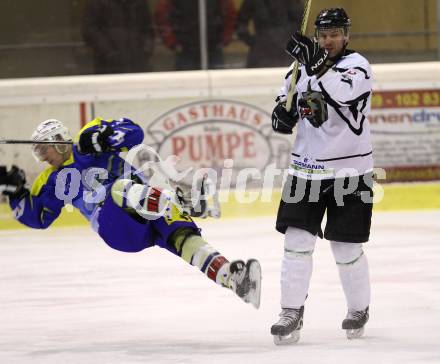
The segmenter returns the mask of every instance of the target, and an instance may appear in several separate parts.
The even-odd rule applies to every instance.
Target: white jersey
[[[289,173],[308,179],[323,179],[341,177],[348,173],[353,176],[365,174],[373,169],[372,148],[369,123],[367,117],[370,110],[372,87],[372,73],[368,61],[358,53],[353,52],[344,56],[318,80],[315,76],[309,77],[303,65],[299,71],[299,77],[296,88],[298,95],[297,100],[301,98],[303,92],[307,92],[309,84],[312,90],[322,93],[327,106],[328,118],[319,128],[315,128],[306,118],[302,118],[300,113],[297,125],[297,135],[294,143]],[[291,81],[291,72],[289,70],[277,101],[284,101]]]

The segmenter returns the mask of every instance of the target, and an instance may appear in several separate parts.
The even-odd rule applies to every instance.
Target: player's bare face
[[[53,145],[38,145],[35,149],[35,153],[41,161],[46,162],[51,165],[57,168],[61,166],[67,160],[68,154],[69,153],[63,153],[65,154],[60,153]]]
[[[333,57],[339,54],[342,50],[344,46],[348,39],[344,34],[343,28],[331,28],[329,29],[325,29],[319,30],[318,35],[318,40],[320,47],[326,49],[328,52],[330,57]]]

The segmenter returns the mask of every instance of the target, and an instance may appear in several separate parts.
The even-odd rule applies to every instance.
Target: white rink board
[[[340,327],[345,311],[345,303],[330,249],[327,241],[318,241],[314,256],[314,273],[305,312],[305,321],[300,344],[288,347],[275,347],[268,330],[279,312],[279,275],[282,250],[282,236],[273,230],[274,218],[209,221],[201,223],[206,238],[229,258],[259,258],[263,269],[263,292],[261,309],[257,311],[243,303],[230,292],[216,286],[197,271],[167,252],[156,248],[137,254],[123,254],[110,249],[88,228],[71,229],[0,231],[0,323],[0,362],[10,364],[111,363],[207,363],[211,364],[240,363],[305,363],[365,364],[376,363],[440,363],[440,357],[440,246],[440,211],[425,212],[375,213],[371,241],[365,248],[369,260],[372,279],[371,317],[364,339],[349,342]]]

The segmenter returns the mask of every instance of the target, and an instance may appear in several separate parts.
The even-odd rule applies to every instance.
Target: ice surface
[[[440,363],[440,211],[410,213],[375,213],[371,239],[364,249],[369,259],[372,282],[371,317],[366,329],[366,338],[349,342],[340,326],[346,312],[345,301],[329,246],[326,241],[319,241],[314,256],[314,272],[305,311],[305,319],[300,342],[296,346],[278,347],[273,344],[269,329],[279,313],[279,275],[282,252],[282,236],[273,230],[274,217],[239,220],[201,221],[205,238],[230,259],[255,257],[261,261],[263,271],[262,304],[258,311],[241,301],[230,292],[215,285],[195,269],[163,250],[155,248],[136,254],[125,254],[109,249],[89,228],[5,231],[0,231],[0,364],[28,363],[37,364],[98,363],[222,363],[305,363],[357,363]]]

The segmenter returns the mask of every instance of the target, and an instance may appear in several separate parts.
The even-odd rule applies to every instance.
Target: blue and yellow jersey
[[[50,167],[45,170],[36,178],[29,193],[17,199],[10,199],[10,205],[17,220],[30,227],[43,229],[48,227],[59,215],[63,206],[70,203],[76,208],[89,220],[97,206],[103,202],[113,182],[125,172],[132,169],[119,154],[142,142],[144,135],[141,127],[128,119],[124,118],[117,120],[105,120],[98,118],[85,125],[73,140],[78,141],[81,134],[86,130],[97,129],[107,123],[114,131],[113,135],[108,138],[108,142],[111,147],[111,151],[101,153],[97,155],[90,155],[80,154],[75,144],[73,144],[71,156],[59,168]]]

